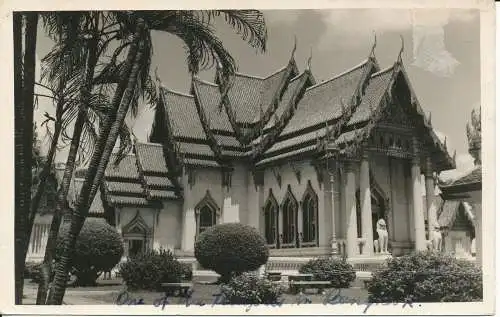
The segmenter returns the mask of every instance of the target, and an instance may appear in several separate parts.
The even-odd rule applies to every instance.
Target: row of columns
[[[425,211],[426,209],[428,213],[427,217],[429,225],[429,230],[433,230],[434,225],[437,224],[437,218],[436,211],[432,206],[434,195],[434,180],[431,161],[429,157],[426,160],[425,176],[426,208],[424,209],[422,197],[420,158],[418,150],[418,144],[415,140],[414,145],[414,158],[411,162],[411,195],[413,220],[415,237],[415,249],[418,251],[426,250],[427,246],[427,242],[425,228]],[[358,235],[356,191],[356,179],[354,162],[346,162],[344,166],[344,182],[341,187],[342,195],[344,200],[346,213],[345,225],[347,230],[346,233],[346,252],[348,257],[354,257],[360,254],[358,239]],[[374,239],[373,232],[370,179],[370,168],[368,155],[365,153],[362,157],[359,163],[359,177],[361,220],[361,235],[364,241],[362,253],[365,256],[371,256],[374,252]],[[333,241],[337,239],[335,230],[336,226],[335,207],[334,189],[331,187],[332,195],[332,219]],[[336,243],[332,243],[332,253],[336,254],[337,249]],[[333,177],[334,173],[330,173],[330,184],[334,183]]]

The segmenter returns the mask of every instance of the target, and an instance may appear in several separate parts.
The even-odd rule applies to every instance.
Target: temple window
[[[272,248],[276,248],[278,239],[278,205],[276,200],[271,190],[270,189],[269,196],[264,207],[265,229],[265,233],[264,233],[267,244]]]
[[[203,232],[209,228],[215,225],[219,222],[220,210],[219,208],[211,196],[208,190],[205,197],[199,202],[195,208],[196,218],[196,238]]]
[[[302,204],[302,225],[303,229],[302,236],[302,241],[301,246],[305,247],[312,246],[317,246],[318,242],[318,200],[317,196],[312,187],[310,181],[309,182],[303,197]]]
[[[282,241],[281,248],[292,248],[297,246],[297,234],[298,236],[297,227],[298,205],[297,201],[293,195],[290,186],[288,186],[288,189],[282,204],[283,220],[283,226]]]

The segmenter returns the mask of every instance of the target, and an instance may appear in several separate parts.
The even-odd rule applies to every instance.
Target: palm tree
[[[75,74],[71,77],[76,78],[68,90],[72,91],[75,86],[78,97],[74,103],[70,102],[68,114],[63,123],[67,126],[76,116],[71,142],[61,186],[58,191],[55,211],[49,233],[44,259],[43,275],[44,279],[40,282],[37,297],[37,304],[45,304],[47,295],[48,284],[50,279],[57,238],[64,210],[67,210],[67,196],[76,165],[78,153],[82,154],[85,159],[85,149],[89,147],[93,149],[97,134],[94,129],[96,119],[103,117],[103,113],[107,108],[107,98],[100,93],[92,93],[95,71],[99,57],[105,50],[108,41],[100,42],[100,35],[103,31],[100,27],[100,23],[103,19],[102,12],[78,12],[74,13],[56,13],[46,16],[44,22],[48,30],[58,30],[61,35],[58,40],[60,45],[56,45],[55,49],[44,59],[48,66],[48,74],[49,80],[54,81],[59,75],[60,70],[69,69]],[[80,64],[81,60],[70,57],[79,54],[83,55],[83,68]],[[122,128],[121,135],[123,140],[128,134],[127,130]],[[83,42],[76,40],[86,37]]]
[[[38,19],[37,13],[29,12],[25,13],[14,13],[13,21],[14,43],[14,69],[15,103],[14,107],[15,113],[15,160],[16,164],[15,173],[15,304],[21,304],[23,290],[25,250],[28,242],[26,235],[31,202],[32,156],[33,120],[35,69],[35,55]],[[23,41],[22,37],[23,21],[25,26],[24,47],[23,53]]]
[[[115,92],[110,111],[100,130],[100,135],[86,173],[84,182],[72,217],[69,233],[65,240],[63,254],[57,265],[54,281],[48,299],[48,304],[61,304],[65,291],[68,271],[71,261],[71,252],[74,248],[77,238],[88,212],[89,206],[102,181],[103,176],[121,128],[141,81],[149,73],[149,69],[144,67],[150,59],[152,45],[150,31],[157,30],[166,32],[176,35],[186,44],[188,51],[188,67],[191,73],[197,73],[200,69],[210,66],[217,60],[222,66],[224,76],[228,78],[236,69],[235,62],[214,33],[211,26],[211,19],[215,16],[223,15],[226,21],[232,26],[253,46],[264,50],[267,36],[263,15],[259,11],[251,10],[242,11],[211,11],[207,12],[187,11],[143,12],[116,12],[115,15],[123,31],[129,32],[133,30],[127,56],[120,73],[124,80],[119,82]]]

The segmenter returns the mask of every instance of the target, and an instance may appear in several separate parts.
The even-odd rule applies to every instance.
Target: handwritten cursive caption
[[[399,305],[403,308],[414,308],[414,304],[410,301],[402,303],[369,303],[356,298],[344,296],[341,289],[336,289],[324,294],[322,302],[323,305],[334,305],[347,304],[359,306],[362,310],[365,315],[372,306],[385,305]],[[153,300],[152,305],[163,310],[169,305],[184,305],[187,307],[192,306],[219,305],[226,304],[225,296],[221,293],[212,294],[213,300],[209,303],[199,300],[193,299],[194,290],[188,290],[185,296],[182,297],[182,302],[178,303],[170,303],[168,296],[163,296]],[[147,305],[143,298],[139,298],[133,297],[128,291],[122,291],[117,297],[115,304],[120,306],[129,305]],[[312,300],[304,294],[300,294],[296,297],[294,302],[286,303],[283,298],[274,304],[266,304],[266,306],[275,307],[279,307],[285,304],[294,304],[299,305],[312,303]],[[245,311],[247,312],[254,306],[260,306],[260,304],[250,304],[245,306]]]

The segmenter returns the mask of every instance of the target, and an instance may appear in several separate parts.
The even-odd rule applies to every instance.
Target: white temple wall
[[[156,250],[160,248],[167,249],[177,249],[181,247],[182,221],[182,202],[178,201],[163,201],[163,207],[158,214],[155,224],[153,246]]]
[[[263,186],[255,186],[253,173],[247,170],[247,184],[248,184],[246,188],[247,192],[247,209],[246,224],[247,224],[255,228],[264,236],[264,218],[263,211],[264,197],[265,195]]]
[[[120,233],[124,226],[126,226],[137,214],[138,211],[140,215],[149,228],[153,228],[156,215],[156,209],[148,208],[126,207],[119,208],[119,221],[117,224],[117,228]]]
[[[224,200],[223,216],[224,222],[238,222],[247,224],[249,219],[248,211],[247,198],[248,178],[247,167],[241,164],[235,164],[231,179],[231,186],[228,188],[222,188],[223,192]]]
[[[184,192],[189,191],[190,193],[189,197],[190,197],[189,201],[185,199],[185,205],[186,203],[190,208],[194,208],[205,196],[208,189],[211,196],[215,201],[222,212],[224,200],[224,196],[222,190],[222,175],[219,169],[198,168],[193,170],[194,183],[192,187],[188,183],[184,188]]]

